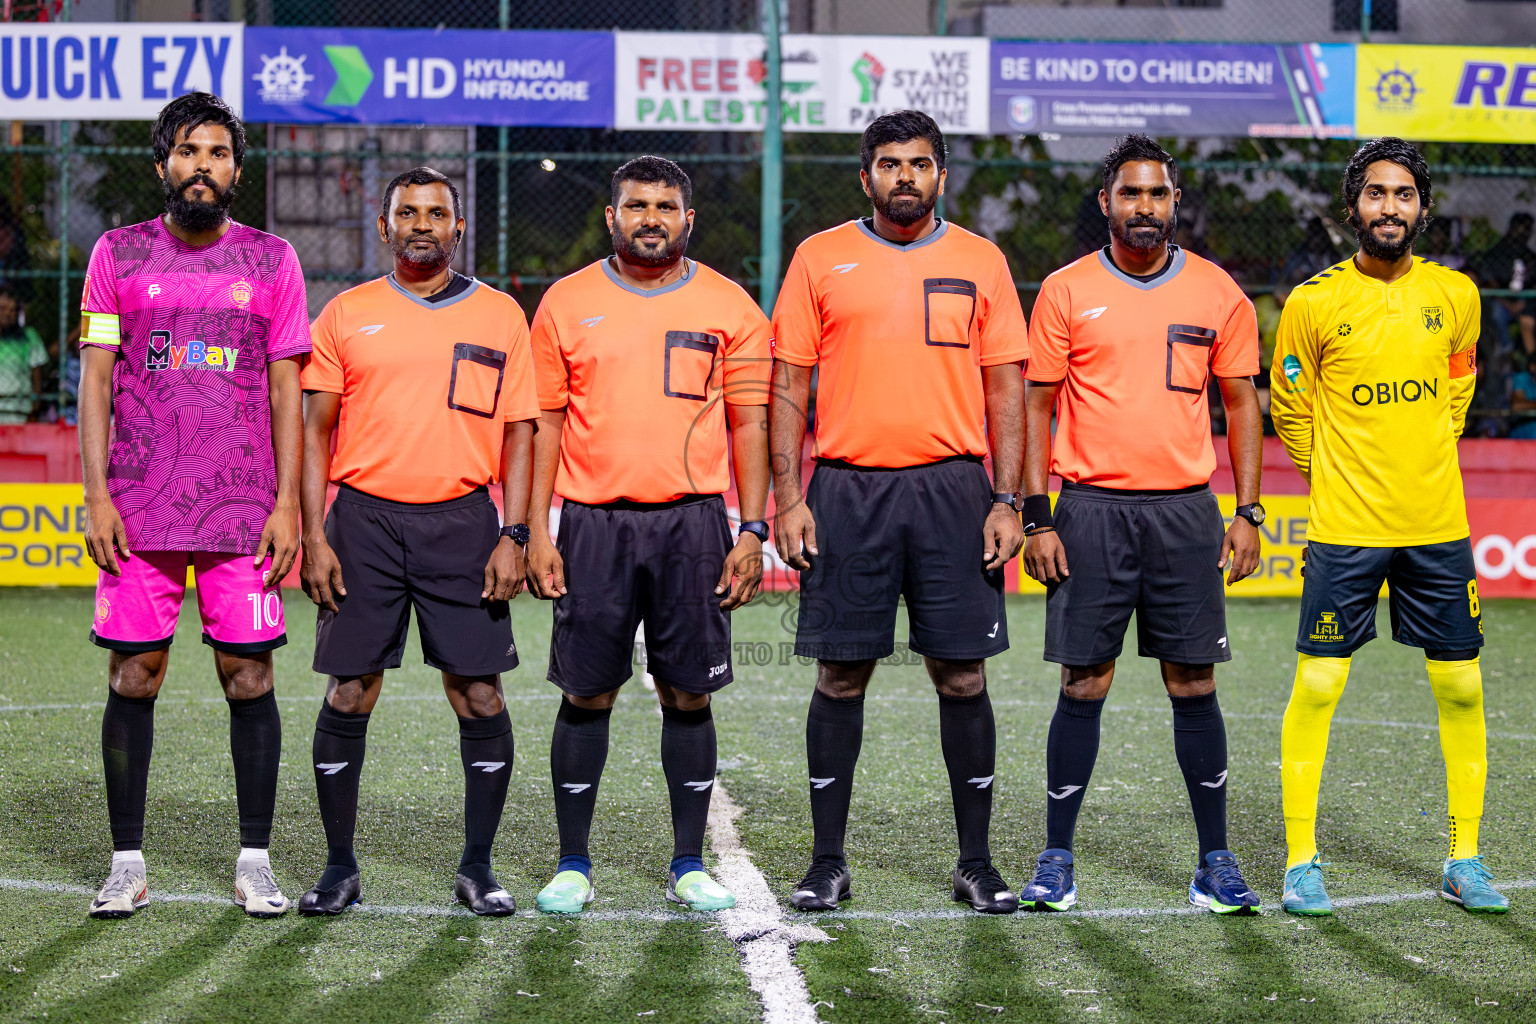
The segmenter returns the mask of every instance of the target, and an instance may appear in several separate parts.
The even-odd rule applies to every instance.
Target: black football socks
[[[317,720],[312,748],[319,805],[328,845],[327,866],[315,888],[329,890],[358,871],[353,846],[356,825],[360,776],[365,754],[369,714],[339,712],[323,701]]]
[[[973,697],[957,698],[939,694],[939,715],[942,751],[949,777],[962,865],[987,863],[990,859],[988,837],[992,801],[996,748],[995,720],[988,692],[984,690]]]
[[[809,791],[814,833],[813,859],[829,858],[844,861],[844,842],[855,770],[862,743],[864,697],[832,699],[818,690],[811,696],[806,727],[806,744],[809,774]]]
[[[668,786],[674,836],[674,851],[671,871],[680,877],[690,871],[703,870],[702,851],[717,764],[717,741],[711,706],[707,705],[694,710],[683,710],[662,705],[661,762]]]
[[[135,698],[121,696],[109,689],[102,721],[102,748],[109,820],[115,852],[137,851],[142,848],[149,765],[153,746],[155,697]]]
[[[1204,865],[1206,855],[1212,851],[1228,849],[1226,826],[1227,741],[1223,719],[1214,690],[1211,694],[1192,697],[1170,696],[1173,712],[1174,745],[1178,762],[1185,780],[1195,821],[1199,846],[1199,865]]]
[[[1077,700],[1063,692],[1058,696],[1058,705],[1049,729],[1046,758],[1047,775],[1046,848],[1071,850],[1078,816],[1095,764],[1100,742],[1100,720],[1105,700]]]
[[[279,764],[281,756],[281,722],[274,691],[269,691],[261,696],[241,700],[226,698],[230,714],[230,748],[234,768],[241,847],[250,850],[265,849],[269,846],[275,805]]]
[[[488,718],[458,718],[459,725],[461,758],[465,775],[465,844],[459,872],[487,886],[492,883],[491,860],[492,847],[502,815],[512,770],[514,746],[509,714],[505,706],[500,712]]]
[[[577,870],[590,877],[591,865],[589,850],[590,833],[598,786],[608,755],[611,709],[584,709],[563,698],[557,717],[552,738],[550,760],[560,847],[560,858],[556,871]]]

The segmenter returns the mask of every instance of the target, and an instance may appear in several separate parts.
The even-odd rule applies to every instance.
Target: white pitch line
[[[454,902],[432,905],[390,905],[362,903],[348,909],[348,914],[357,913],[373,915],[423,917],[475,917],[468,909]],[[639,922],[710,921],[714,915],[659,909],[654,911],[636,910],[594,911],[581,913],[579,921]],[[96,895],[96,890],[73,884],[37,880],[0,878],[0,889],[40,892],[47,894],[89,897]],[[202,905],[234,905],[231,897],[207,893],[170,892],[151,890],[151,907],[160,903],[176,903]],[[533,910],[525,909],[518,912],[517,917],[533,920],[550,921],[550,917]]]
[[[709,842],[716,857],[715,877],[736,896],[736,908],[718,913],[726,935],[737,945],[750,986],[762,1000],[764,1024],[817,1024],[819,1016],[811,1001],[806,982],[793,960],[794,947],[797,942],[830,940],[824,931],[812,925],[791,923],[740,839],[734,820],[742,813],[717,778],[713,791],[708,819]]]
[[[667,910],[631,910],[589,911],[569,920],[597,922],[632,922],[719,921],[733,941],[748,942],[770,936],[758,928],[765,923],[773,933],[784,935],[787,942],[829,940],[820,928],[798,922],[851,920],[922,921],[978,918],[974,912],[962,910],[841,910],[816,914],[772,915],[759,907],[763,893],[777,905],[763,878],[742,849],[741,858],[749,871],[756,873],[762,887],[750,907],[745,905],[754,887],[726,869],[727,856],[720,851],[730,840],[722,842],[714,828],[715,806],[712,801],[711,817],[712,843],[720,862],[715,874],[723,881],[729,879],[738,899],[738,910],[712,914]],[[1057,914],[1017,914],[1003,920],[1069,921],[1081,918],[1121,918],[1209,914],[1205,909],[1182,905],[1169,907],[1113,908],[1074,910]],[[454,902],[434,905],[389,905],[362,903],[347,913],[418,917],[474,917],[470,911]],[[96,891],[85,886],[42,880],[0,878],[0,889],[79,897],[93,897]],[[1336,908],[1387,905],[1437,897],[1439,890],[1426,889],[1409,892],[1359,895],[1332,900]],[[151,891],[151,904],[234,905],[230,897],[207,893]],[[1497,888],[1504,891],[1536,889],[1536,878],[1497,882]],[[518,918],[549,923],[551,916],[525,909],[517,913]],[[751,911],[752,916],[742,916],[737,939],[726,916]]]

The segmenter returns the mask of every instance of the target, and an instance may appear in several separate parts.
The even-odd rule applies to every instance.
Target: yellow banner
[[[85,512],[82,484],[0,484],[0,585],[41,586],[73,585],[95,586],[98,571],[87,555],[84,540]]]
[[[1356,51],[1356,133],[1360,136],[1396,136],[1418,140],[1536,143],[1536,52],[1529,48],[1514,48],[1360,44]]]
[[[1302,589],[1302,550],[1305,546],[1308,517],[1308,499],[1306,495],[1265,496],[1266,521],[1261,527],[1261,557],[1256,573],[1226,590],[1230,597],[1300,596]],[[1021,555],[1018,592],[1040,594],[1046,589],[1024,573]],[[1234,495],[1217,495],[1223,517],[1230,523],[1237,502]]]

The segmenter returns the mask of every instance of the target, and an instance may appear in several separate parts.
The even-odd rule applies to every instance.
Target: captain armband
[[[119,315],[86,311],[82,313],[80,343],[112,346],[117,347],[121,343]]]

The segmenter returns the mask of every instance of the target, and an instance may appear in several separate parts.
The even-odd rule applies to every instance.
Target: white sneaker
[[[260,918],[269,918],[281,916],[290,908],[291,903],[280,890],[274,879],[269,861],[241,860],[237,862],[234,892],[234,902],[242,906],[248,915]]]
[[[95,918],[128,918],[148,903],[147,870],[142,858],[130,860],[115,857],[109,877],[92,904],[89,915]]]

